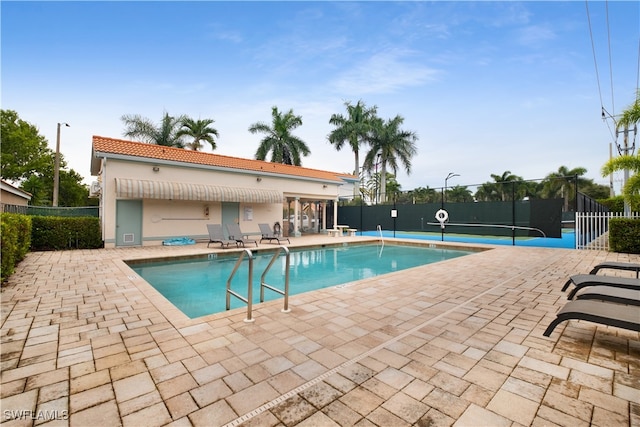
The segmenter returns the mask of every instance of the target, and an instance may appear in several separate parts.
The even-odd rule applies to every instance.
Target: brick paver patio
[[[291,313],[281,313],[281,300],[254,305],[254,323],[244,323],[245,309],[189,320],[126,266],[123,259],[210,253],[205,244],[182,247],[154,247],[30,253],[2,289],[1,368],[2,424],[8,426],[163,426],[234,426],[239,425],[272,426],[521,426],[640,426],[640,334],[580,321],[564,322],[547,338],[541,334],[567,299],[561,288],[569,275],[585,272],[602,260],[640,262],[640,256],[605,252],[539,248],[497,247],[468,256],[290,297]],[[292,246],[336,242],[340,239],[316,236],[292,239]],[[607,271],[615,275],[633,277],[633,273]],[[350,237],[349,242],[368,238]]]

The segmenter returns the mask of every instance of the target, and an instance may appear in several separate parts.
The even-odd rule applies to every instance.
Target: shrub
[[[13,273],[17,264],[23,259],[29,250],[31,241],[31,230],[32,228],[31,217],[25,215],[8,213],[1,213],[0,217],[1,231],[0,229],[1,271],[1,280],[3,281]]]
[[[610,212],[618,213],[622,213],[624,210],[624,200],[623,196],[616,196],[616,197],[604,199],[598,199],[597,201],[608,208]]]
[[[609,240],[610,250],[614,252],[619,252],[635,254],[640,254],[640,220],[627,218],[612,218],[609,223]]]
[[[99,218],[93,217],[55,217],[35,216],[31,218],[33,223],[32,235],[31,250],[38,251],[72,249],[91,249],[103,247]]]

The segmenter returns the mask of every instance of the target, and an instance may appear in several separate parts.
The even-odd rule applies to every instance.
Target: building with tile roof
[[[91,174],[99,178],[91,185],[91,193],[100,199],[103,234],[105,247],[160,244],[167,239],[178,237],[207,238],[206,224],[213,223],[237,223],[245,234],[259,234],[258,223],[279,224],[286,234],[297,235],[304,232],[321,232],[336,225],[338,198],[353,194],[353,188],[358,182],[358,176],[321,170],[228,156],[98,136],[93,136]]]

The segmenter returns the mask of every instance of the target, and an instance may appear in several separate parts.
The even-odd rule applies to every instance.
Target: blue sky
[[[614,116],[632,103],[638,83],[640,8],[639,2],[419,2],[22,2],[2,1],[1,8],[2,109],[16,110],[22,119],[36,125],[55,150],[56,122],[68,122],[72,127],[62,129],[62,152],[69,166],[90,180],[91,135],[123,138],[122,114],[139,114],[159,122],[163,113],[213,119],[220,134],[215,153],[252,159],[262,136],[250,134],[247,127],[258,121],[270,122],[271,106],[302,116],[303,125],[294,132],[311,148],[311,155],[303,159],[303,166],[351,173],[354,155],[347,149],[337,152],[327,141],[331,113],[345,113],[344,102],[362,100],[369,106],[376,105],[381,118],[405,117],[404,128],[418,133],[418,152],[409,175],[399,170],[398,179],[404,190],[420,187],[441,187],[449,171],[459,174],[448,185],[484,183],[508,170],[526,179],[542,178],[562,166],[588,168],[587,177],[608,185],[598,170],[609,156],[614,124],[601,119],[601,104]],[[594,45],[592,51],[587,5]]]

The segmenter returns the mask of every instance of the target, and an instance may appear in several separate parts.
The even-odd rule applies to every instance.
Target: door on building
[[[116,200],[116,246],[142,246],[142,200]]]
[[[226,228],[226,224],[234,223],[239,224],[239,218],[240,212],[239,208],[240,204],[237,202],[222,202],[221,206],[222,216],[221,214],[223,232],[226,238],[228,238],[228,233]]]

